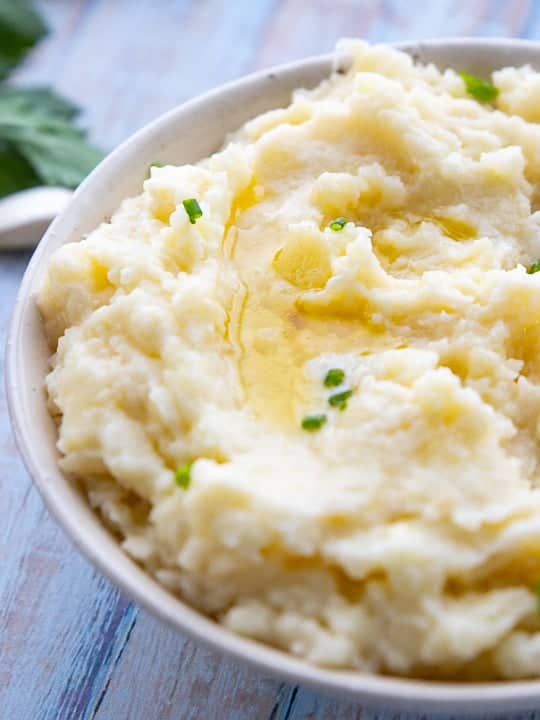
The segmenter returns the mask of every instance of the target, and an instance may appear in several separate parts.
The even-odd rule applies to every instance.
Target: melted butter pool
[[[299,430],[301,417],[307,412],[326,411],[322,396],[322,386],[309,379],[304,371],[308,361],[324,353],[364,353],[395,345],[396,340],[369,325],[364,318],[339,318],[303,312],[298,301],[303,291],[284,280],[276,271],[273,261],[282,244],[283,236],[276,225],[267,222],[263,227],[254,225],[244,228],[238,221],[241,213],[257,201],[252,186],[237,200],[233,210],[235,219],[226,232],[225,247],[237,270],[242,287],[234,299],[229,324],[229,338],[237,350],[240,378],[244,388],[246,401],[260,420],[277,428]]]

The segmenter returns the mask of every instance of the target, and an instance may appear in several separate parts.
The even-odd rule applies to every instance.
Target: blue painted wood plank
[[[91,568],[68,543],[62,533],[47,516],[35,491],[28,488],[26,476],[18,463],[7,461],[3,456],[0,495],[8,499],[12,515],[17,519],[0,538],[2,573],[0,596],[0,718],[41,718],[49,720],[79,718],[98,698],[110,670],[123,647],[135,615],[135,608]]]
[[[430,720],[434,715],[401,714],[393,711],[363,709],[357,704],[330,698],[318,693],[299,688],[288,711],[276,716],[275,720],[345,720]],[[460,720],[540,720],[540,711],[515,714],[510,716],[506,713],[502,715],[484,714],[480,713],[473,716],[466,715]],[[442,706],[435,717],[441,720],[447,717]]]
[[[540,39],[540,3],[534,0],[528,4],[528,12],[525,19],[525,22],[520,34],[529,39],[535,40]]]
[[[3,388],[0,394],[0,511],[2,519],[0,532],[0,716],[7,719],[79,717],[78,710],[92,693],[102,686],[109,659],[123,646],[124,621],[133,608],[83,561],[48,517],[20,462],[11,437]],[[27,255],[20,253],[0,254],[0,338],[5,338],[12,305],[22,272],[27,262]],[[97,628],[94,648],[84,644],[85,627]],[[63,655],[70,658],[69,665],[62,668]],[[0,367],[3,375],[3,356],[0,356]]]
[[[85,120],[92,129],[94,138],[105,147],[111,148],[151,120],[181,102],[244,73],[257,49],[259,39],[277,0],[262,0],[232,3],[228,0],[213,0],[209,2],[194,2],[190,0],[161,0],[158,4],[143,0],[95,0],[84,15],[84,24],[77,28],[76,43],[62,39],[63,62],[59,63],[51,50],[48,68],[57,88],[87,108]],[[30,65],[21,77],[26,80],[32,77]],[[54,36],[49,42],[55,44]]]
[[[265,720],[269,717],[275,704],[279,683],[220,654],[188,641],[143,612],[133,631],[130,641],[114,671],[107,691],[95,715],[95,720],[129,717],[138,720],[155,717],[161,720],[199,720],[203,718],[246,720],[258,719]]]
[[[0,510],[2,521],[0,528],[0,717],[9,718],[60,717],[63,706],[70,711],[64,717],[76,717],[70,710],[102,683],[102,674],[107,668],[106,656],[114,654],[123,631],[122,618],[128,607],[127,601],[101,579],[67,542],[60,530],[50,521],[19,460],[11,437],[3,389],[0,395]],[[27,258],[26,254],[0,254],[0,337],[5,338],[12,304]],[[84,643],[84,629],[93,625],[104,640],[97,653]],[[69,667],[61,668],[64,654],[71,655]],[[65,672],[56,675],[58,668]]]
[[[388,42],[463,35],[483,35],[500,36],[529,34],[530,37],[539,37],[540,24],[536,18],[540,5],[534,0],[438,0],[432,3],[421,0],[373,0],[369,2],[358,2],[354,0],[345,0],[335,3],[328,0],[284,0],[272,17],[255,62],[255,67],[263,67],[312,54],[330,51],[338,38],[345,36],[358,36],[374,42]],[[527,17],[532,12],[534,22],[528,22]]]
[[[68,2],[53,0],[41,0],[36,3],[50,31],[48,35],[31,54],[23,66],[17,69],[14,77],[24,83],[28,82],[39,84],[50,84],[55,81],[69,55],[70,48],[77,43],[79,32],[85,23],[92,4],[92,0],[72,0]]]

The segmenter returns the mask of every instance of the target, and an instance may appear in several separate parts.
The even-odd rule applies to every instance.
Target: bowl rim
[[[33,255],[25,271],[16,299],[8,332],[5,353],[5,385],[8,409],[15,441],[27,471],[49,511],[78,550],[110,581],[132,600],[168,625],[193,639],[271,675],[362,702],[369,707],[374,705],[403,710],[418,709],[424,711],[434,709],[448,713],[510,709],[529,710],[540,701],[540,680],[473,682],[442,682],[403,677],[367,674],[357,671],[335,670],[313,665],[290,654],[228,630],[167,591],[156,592],[156,581],[129,558],[139,571],[135,579],[111,563],[93,548],[91,533],[79,528],[53,482],[43,476],[32,449],[34,432],[25,427],[22,406],[17,393],[24,375],[17,357],[27,308],[33,301],[33,280],[37,268],[50,254],[49,246],[61,229],[63,212],[51,225]],[[335,54],[323,54],[267,68],[219,86],[166,112],[129,137],[107,156],[74,193],[70,207],[74,207],[99,180],[103,170],[110,170],[126,150],[154,135],[184,113],[195,113],[200,106],[216,101],[234,89],[260,84],[269,77],[278,78],[288,72],[320,67],[331,69]],[[540,62],[540,43],[528,39],[453,37],[432,39],[419,42],[388,43],[422,59],[423,50],[447,47],[522,50],[537,54]],[[103,525],[96,513],[94,528]]]

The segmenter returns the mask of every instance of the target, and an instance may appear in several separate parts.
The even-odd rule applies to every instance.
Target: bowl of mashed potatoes
[[[460,40],[426,42],[400,50],[346,39],[335,53],[260,73],[210,93],[161,117],[114,152],[87,180],[41,242],[27,270],[17,302],[7,349],[7,388],[15,435],[25,461],[50,510],[84,553],[132,597],[171,625],[268,670],[369,702],[407,709],[453,711],[531,709],[540,700],[540,358],[540,73],[540,45],[518,41]]]

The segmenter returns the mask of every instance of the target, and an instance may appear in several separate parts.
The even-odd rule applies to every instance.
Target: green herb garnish
[[[192,463],[187,463],[175,470],[175,484],[184,489],[188,489],[191,479],[191,473]]]
[[[481,102],[490,102],[496,99],[499,92],[498,88],[490,82],[481,79],[465,72],[460,72],[458,73],[462,80],[464,81],[467,93],[472,97]]]
[[[72,123],[79,112],[79,108],[50,89],[39,87],[17,88],[2,82],[0,86],[0,197],[38,185],[58,185],[71,188],[76,187],[102,158],[102,152],[85,142],[85,132]],[[46,33],[46,27],[29,0],[0,0],[0,79],[4,80],[7,73],[23,60],[26,54]]]
[[[29,0],[0,0],[0,79],[23,60],[28,51],[47,33],[47,28]]]
[[[304,430],[311,432],[319,430],[325,424],[327,420],[327,416],[324,414],[315,415],[305,416],[302,420],[301,425]]]
[[[536,595],[537,601],[537,610],[540,614],[540,581],[536,583],[534,587],[534,591]]]
[[[342,217],[338,217],[333,220],[329,224],[330,229],[336,232],[342,230],[345,225],[349,222],[346,218]]]
[[[528,267],[527,272],[529,274],[534,274],[540,271],[540,260],[537,260]]]
[[[190,224],[195,224],[197,219],[199,219],[203,214],[202,210],[198,202],[195,198],[190,198],[182,201],[184,207],[189,218]]]
[[[341,369],[337,368],[333,368],[327,372],[323,382],[325,387],[336,387],[340,385],[344,382],[345,376],[345,372]]]
[[[167,166],[165,165],[167,164],[156,161],[154,161],[148,166],[147,177],[148,178],[152,177],[151,176],[151,172],[152,168],[161,168]]]
[[[328,401],[331,406],[336,408],[342,411],[346,409],[348,400],[352,394],[352,390],[348,390],[333,395],[328,398]]]

